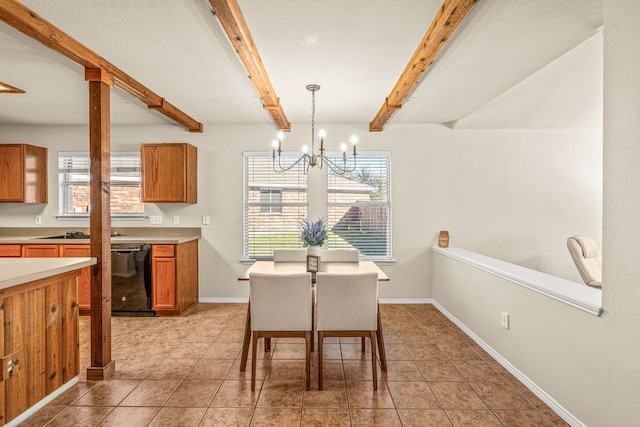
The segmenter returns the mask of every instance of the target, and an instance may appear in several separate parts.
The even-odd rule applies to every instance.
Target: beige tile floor
[[[250,362],[245,373],[239,371],[240,351],[247,304],[202,304],[183,318],[112,318],[112,346],[116,369],[114,379],[98,382],[85,381],[86,368],[89,364],[89,318],[81,317],[81,363],[83,367],[79,383],[28,419],[23,425],[30,426],[253,426],[552,426],[567,424],[531,392],[431,305],[381,305],[389,370],[385,375],[379,370],[378,392],[373,392],[371,365],[366,359],[370,352],[361,353],[358,339],[332,339],[325,342],[326,363],[323,392],[317,388],[317,353],[313,354],[311,391],[304,391],[304,345],[302,340],[290,339],[273,340],[270,354],[259,350],[260,359],[256,370],[258,379],[255,392],[250,391]]]

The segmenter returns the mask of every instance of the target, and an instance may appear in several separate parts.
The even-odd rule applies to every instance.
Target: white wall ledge
[[[602,313],[602,294],[601,290],[578,283],[493,258],[457,247],[442,248],[437,246],[432,246],[433,252],[443,255],[492,274],[582,310],[597,316]]]

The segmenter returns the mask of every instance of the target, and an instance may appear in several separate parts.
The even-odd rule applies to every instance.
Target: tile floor
[[[247,304],[202,304],[183,318],[112,318],[112,352],[117,372],[112,380],[97,382],[86,381],[86,368],[89,364],[89,317],[81,317],[81,363],[83,367],[79,383],[24,422],[23,426],[243,426],[459,426],[548,426],[567,425],[564,421],[436,309],[430,305],[381,305],[389,370],[384,376],[380,370],[378,392],[373,392],[371,366],[366,359],[370,352],[361,353],[358,339],[330,339],[325,342],[326,363],[323,392],[317,389],[317,352],[312,357],[312,391],[304,391],[304,345],[301,339],[273,339],[270,354],[259,350],[256,391],[250,392],[250,360],[245,373],[239,372],[240,353]]]

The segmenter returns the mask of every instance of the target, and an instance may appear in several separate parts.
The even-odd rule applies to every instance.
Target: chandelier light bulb
[[[347,148],[347,147],[346,143],[342,142],[344,143],[341,143],[340,147],[341,151],[346,152]]]
[[[351,144],[356,145],[358,141],[358,138],[354,135],[353,135],[350,140]]]
[[[282,131],[278,132],[277,137],[278,140],[281,141],[284,139],[284,135]]]
[[[275,139],[273,140],[271,146],[272,144],[273,149],[277,149],[279,145],[279,143],[277,139]]]
[[[326,137],[326,133],[324,129],[320,129],[319,133],[319,137],[322,139]]]
[[[303,153],[306,154],[308,153],[309,149],[307,145],[303,145],[302,150]]]

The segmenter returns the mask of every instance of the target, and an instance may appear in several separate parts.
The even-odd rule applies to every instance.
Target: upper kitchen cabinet
[[[47,203],[48,199],[47,176],[47,157],[48,153],[46,148],[23,144],[0,144],[0,202],[43,203]]]
[[[141,149],[142,191],[142,201],[154,203],[159,202],[174,202],[197,203],[197,148],[187,143],[164,143],[162,144],[142,144]]]

